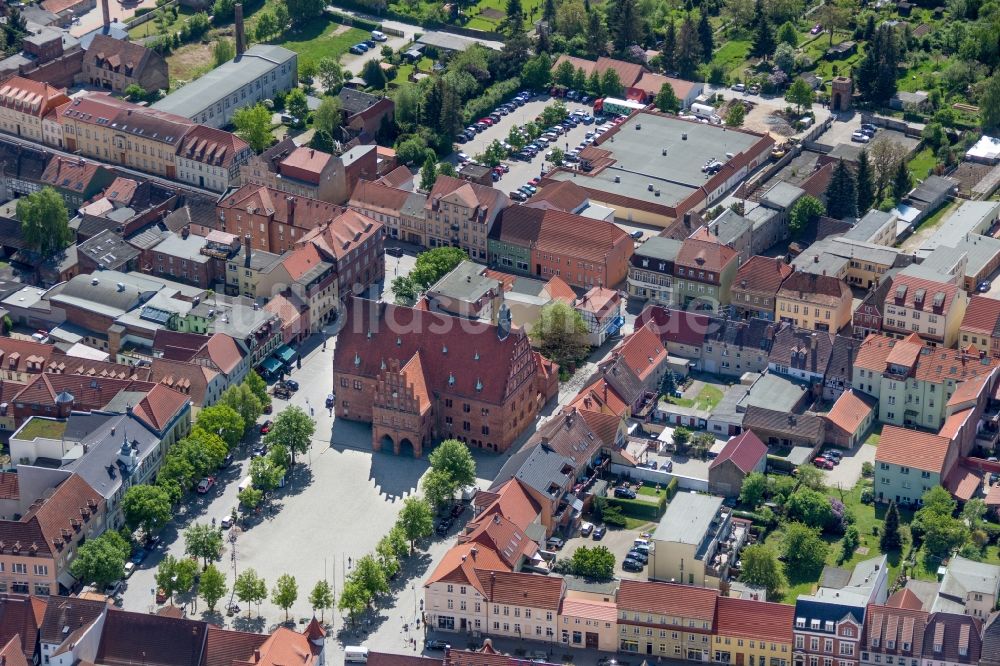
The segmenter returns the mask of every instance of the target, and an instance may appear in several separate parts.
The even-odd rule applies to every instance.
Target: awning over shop
[[[268,357],[260,364],[265,373],[270,374],[276,374],[281,371],[283,367],[280,361],[273,357]]]
[[[288,364],[294,362],[297,356],[297,352],[287,345],[282,345],[277,348],[273,355],[276,358],[281,362]]]

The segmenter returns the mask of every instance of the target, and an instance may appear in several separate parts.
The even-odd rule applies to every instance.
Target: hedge
[[[638,519],[653,521],[659,520],[663,513],[659,505],[640,500],[634,500],[614,498],[607,498],[609,506],[615,506],[619,508],[623,515]]]
[[[135,10],[134,15],[135,17],[139,17],[154,11],[158,8],[154,7],[140,7]]]
[[[672,477],[668,483],[665,488],[665,496],[668,501],[672,501],[679,489],[679,482],[676,477]]]
[[[487,88],[480,96],[469,100],[465,105],[464,114],[466,124],[471,123],[476,119],[487,115],[512,96],[521,86],[520,77],[512,77],[496,83]]]

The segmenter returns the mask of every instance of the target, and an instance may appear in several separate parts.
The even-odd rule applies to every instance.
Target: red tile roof
[[[343,208],[333,204],[302,196],[290,196],[285,192],[254,184],[247,184],[223,198],[216,204],[219,209],[232,211],[228,214],[244,213],[252,208],[257,214],[266,216],[282,224],[290,225],[303,229],[313,229],[331,221],[343,212]]]
[[[407,166],[399,166],[380,178],[378,182],[384,185],[394,188],[401,188],[405,185],[412,183],[414,176]],[[408,195],[413,193],[407,192]]]
[[[700,238],[693,236],[684,240],[675,260],[675,265],[680,267],[691,268],[703,271],[716,273],[716,281],[718,281],[718,273],[737,259],[738,253],[730,247],[721,244],[713,235],[710,240],[704,237]]]
[[[242,360],[244,355],[239,345],[232,337],[219,332],[208,337],[194,357],[198,358],[203,357],[210,359],[222,373],[227,375],[234,370]]]
[[[184,138],[178,147],[177,156],[209,165],[231,168],[237,157],[246,158],[250,149],[249,144],[235,134],[218,129],[202,125],[196,125]]]
[[[0,84],[0,106],[17,109],[21,113],[26,113],[41,118],[57,107],[69,102],[69,98],[64,91],[42,82],[28,79],[18,76],[13,76]]]
[[[488,601],[495,603],[516,605],[524,607],[548,609],[554,611],[558,611],[563,590],[563,579],[560,577],[526,573],[499,571],[485,571],[479,570],[477,574]]]
[[[635,611],[705,621],[711,626],[714,620],[718,590],[679,584],[641,581],[621,579],[617,600],[619,610]]]
[[[576,303],[576,308],[593,314],[599,321],[612,312],[621,301],[621,296],[619,291],[599,286],[594,286]]]
[[[664,84],[669,84],[673,90],[678,99],[682,101],[687,99],[696,84],[692,82],[665,76],[648,72],[644,72],[636,82],[631,87],[636,88],[644,92],[648,96],[657,96]]]
[[[512,478],[502,485],[484,494],[484,498],[488,496],[493,497],[492,501],[485,504],[472,522],[477,523],[492,519],[493,514],[498,514],[505,517],[516,525],[522,530],[526,530],[529,525],[539,520],[541,508],[538,503],[525,488],[521,481],[516,478]]]
[[[491,238],[516,245],[532,247],[535,251],[566,256],[572,259],[599,264],[605,264],[609,252],[626,243],[626,259],[632,255],[634,243],[630,236],[613,223],[589,218],[555,209],[542,209],[525,206],[510,206],[504,210],[500,224],[495,224],[490,234]]]
[[[133,414],[156,432],[163,432],[173,418],[187,406],[189,400],[188,396],[161,383],[157,383],[133,409]]]
[[[670,309],[648,304],[645,309],[640,313],[635,323],[635,327],[641,327],[648,322],[652,323],[654,331],[665,344],[671,342],[691,346],[700,346],[704,341],[707,334],[714,329],[711,317],[701,314],[680,310]]]
[[[24,643],[18,642],[18,648],[23,656],[34,656],[38,640],[38,631],[43,621],[45,613],[45,602],[37,606],[38,597],[30,597],[26,595],[5,594],[0,595],[0,645],[6,645],[19,636],[24,638]],[[3,650],[0,655],[11,657],[11,652]],[[9,659],[5,666],[10,666]]]
[[[582,409],[577,405],[579,414],[583,417],[589,427],[605,446],[613,446],[616,442],[619,429],[622,420],[620,416],[612,414],[606,414],[598,411]]]
[[[715,468],[728,460],[735,464],[744,474],[748,474],[756,468],[762,458],[767,455],[767,446],[751,431],[747,431],[733,438],[727,442],[720,453],[710,465],[709,469]]]
[[[448,550],[425,582],[425,587],[441,582],[457,584],[466,584],[476,588],[479,593],[485,596],[485,591],[477,574],[477,570],[496,571],[510,571],[511,569],[495,550],[487,548],[475,543],[460,543]]]
[[[234,661],[249,661],[253,656],[254,650],[260,647],[269,637],[265,634],[261,634],[223,629],[209,623],[202,662],[200,666],[234,666]]]
[[[29,666],[29,664],[22,645],[22,641],[20,635],[14,635],[0,650],[0,664],[7,666]]]
[[[992,370],[962,382],[958,386],[947,403],[947,407],[956,407],[965,403],[973,404],[977,402],[996,372],[994,368]]]
[[[331,154],[303,146],[295,149],[283,160],[279,163],[278,167],[281,174],[314,184],[319,184],[322,173],[333,158]]]
[[[775,258],[760,256],[753,256],[738,269],[732,284],[732,288],[751,291],[756,291],[773,295],[776,294],[782,283],[793,271],[793,267],[786,263],[780,258]]]
[[[344,259],[348,254],[360,248],[364,248],[370,241],[374,241],[384,236],[385,228],[383,224],[355,210],[348,210],[344,211],[326,224],[316,228],[309,232],[300,240],[299,244],[312,243],[323,253],[328,257],[338,260]]]
[[[715,626],[716,633],[722,636],[779,643],[791,643],[793,639],[793,631],[795,607],[791,605],[721,596],[717,598]]]
[[[569,61],[577,69],[582,69],[587,76],[596,71],[602,75],[609,69],[615,69],[622,84],[626,88],[633,86],[646,70],[642,65],[601,56],[596,62],[589,60],[572,56],[562,55],[553,63],[552,71],[556,71],[563,61]]]
[[[885,371],[887,362],[895,347],[906,344],[896,357],[901,364],[914,356],[913,350],[917,350],[914,376],[919,380],[940,384],[949,379],[958,382],[989,372],[1000,363],[995,359],[987,358],[983,359],[957,350],[916,344],[912,339],[899,341],[887,336],[876,334],[870,334],[861,345],[855,361],[855,367],[881,373]]]
[[[381,181],[373,181],[361,180],[357,183],[348,203],[351,207],[386,209],[397,212],[404,207],[406,201],[413,193],[390,185]]]
[[[589,198],[586,190],[571,181],[558,181],[547,185],[524,204],[529,207],[544,208],[548,207],[568,212],[573,212],[577,210],[587,202]]]
[[[852,435],[856,432],[861,424],[875,408],[876,402],[873,398],[863,393],[855,392],[851,389],[846,389],[834,404],[829,413],[825,415],[828,422],[845,432]]]
[[[943,468],[951,441],[947,438],[932,434],[886,424],[883,429],[876,452],[876,461],[888,463],[941,474],[945,472]]]
[[[104,196],[110,201],[126,206],[130,204],[138,186],[138,182],[132,179],[119,176],[104,190]]]
[[[615,624],[617,620],[617,605],[613,602],[607,602],[581,598],[564,598],[558,615],[574,618],[582,618],[598,622]]]
[[[835,308],[845,301],[851,303],[852,293],[849,286],[844,282],[832,276],[801,272],[794,272],[783,282],[777,293],[777,297],[803,301],[824,305]]]
[[[952,495],[960,501],[964,502],[970,500],[983,487],[983,478],[981,474],[970,468],[963,465],[955,465],[945,480],[943,484]]]
[[[18,499],[20,495],[19,490],[19,475],[15,472],[0,472],[0,499]]]
[[[42,176],[42,182],[51,186],[78,193],[82,193],[87,189],[101,167],[98,163],[80,158],[68,158],[60,156],[54,156],[49,162]]]
[[[1000,300],[980,295],[974,295],[969,302],[960,327],[962,331],[968,331],[993,336],[1000,321]]]
[[[199,666],[207,631],[208,623],[189,619],[173,618],[143,613],[125,611],[111,608],[107,612],[95,662],[104,666],[133,666],[138,663],[150,666]]]
[[[494,211],[507,205],[510,201],[502,192],[494,188],[469,182],[458,178],[441,175],[436,180],[434,186],[428,196],[427,208],[429,209],[436,205],[437,200],[447,199],[460,201],[463,205],[471,209]]]
[[[286,253],[282,259],[282,264],[293,282],[297,282],[304,275],[321,264],[323,259],[316,247],[311,244],[304,244]]]
[[[208,386],[219,373],[215,370],[204,365],[174,360],[166,358],[154,358],[150,366],[151,373],[150,381],[161,383],[188,396],[191,401],[198,405],[203,405],[205,401],[205,394]]]
[[[668,355],[666,349],[655,332],[653,322],[648,321],[643,325],[635,328],[634,332],[625,338],[613,352],[619,354],[630,369],[642,380],[657,369],[666,359]]]
[[[603,378],[599,377],[592,383],[580,391],[574,398],[570,406],[574,407],[581,411],[592,410],[598,411],[603,410],[619,417],[625,415],[630,405]]]

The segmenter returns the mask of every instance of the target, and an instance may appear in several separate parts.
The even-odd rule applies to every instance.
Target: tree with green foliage
[[[213,45],[213,61],[216,68],[235,58],[235,45],[231,40],[224,38],[218,38]]]
[[[72,242],[73,234],[68,225],[68,211],[63,197],[51,187],[46,186],[17,200],[16,213],[19,220],[22,238],[29,248],[47,257],[66,247]]]
[[[825,212],[825,207],[822,202],[818,199],[809,195],[805,195],[797,200],[790,210],[790,215],[789,229],[793,238],[799,237],[808,227],[816,222]]]
[[[556,147],[552,149],[548,159],[549,162],[558,167],[563,165],[565,157],[565,152],[560,148]]]
[[[370,598],[367,592],[361,584],[349,577],[344,584],[337,605],[338,609],[342,611],[347,611],[352,622],[361,613],[367,608]]]
[[[922,539],[928,555],[941,558],[946,556],[964,544],[968,537],[968,528],[964,522],[954,516],[958,504],[946,489],[940,486],[934,486],[922,496],[922,507],[915,513],[911,526],[911,532]]]
[[[767,489],[768,481],[766,476],[761,472],[757,471],[753,471],[744,478],[739,495],[740,502],[747,506],[752,510],[756,509],[764,499]]]
[[[122,500],[122,508],[126,523],[132,530],[141,529],[147,538],[153,536],[165,525],[170,521],[172,514],[170,498],[164,490],[157,486],[141,484],[131,486],[127,489]]]
[[[344,83],[344,73],[337,58],[330,56],[320,59],[317,63],[317,76],[321,85],[328,95],[333,95],[339,92]],[[339,114],[339,98],[338,101],[338,116]],[[332,97],[329,99],[336,99],[338,98]]]
[[[702,61],[706,63],[711,61],[714,51],[714,39],[713,30],[709,21],[707,9],[703,6],[699,13],[700,15],[697,27],[697,31],[701,48]]]
[[[223,392],[217,404],[226,405],[240,415],[247,429],[252,428],[263,412],[263,406],[260,400],[250,387],[244,384],[232,385]]]
[[[663,43],[660,52],[660,61],[662,70],[669,75],[675,72],[676,66],[677,40],[677,31],[674,18],[671,16],[667,21]]]
[[[855,551],[860,544],[860,535],[859,531],[855,525],[849,525],[846,529],[841,544],[842,551],[840,557],[840,562],[846,562],[852,559]]]
[[[880,537],[880,550],[884,553],[899,550],[902,545],[902,538],[900,532],[900,518],[897,505],[895,501],[891,500],[885,515],[883,526]]]
[[[368,597],[368,606],[372,603],[379,594],[387,594],[389,590],[388,579],[384,569],[373,555],[367,554],[356,561],[354,569],[348,578],[358,584]]]
[[[476,481],[476,465],[467,445],[457,439],[445,439],[429,455],[430,471],[427,478],[433,478],[432,489],[436,497],[431,502],[442,499],[451,500],[459,489],[474,485]],[[427,492],[426,479],[425,480],[425,493]]]
[[[315,432],[315,423],[303,409],[293,405],[282,410],[274,420],[271,430],[264,437],[265,442],[272,446],[283,446],[288,450],[292,458],[291,462],[294,467],[296,454],[308,452],[311,444],[312,437]]]
[[[655,99],[655,105],[660,111],[675,113],[681,109],[681,103],[676,94],[671,83],[664,83],[661,87]]]
[[[429,501],[421,498],[410,497],[405,500],[399,515],[397,524],[401,529],[406,539],[409,543],[409,551],[413,551],[417,540],[430,536],[433,532],[433,512]],[[442,470],[437,474],[446,474]]]
[[[755,57],[766,59],[772,55],[776,46],[774,35],[764,5],[763,0],[756,0],[754,10],[753,21],[751,25],[751,41],[750,54]]]
[[[430,503],[435,507],[443,507],[454,499],[454,487],[447,475],[443,473],[432,470],[423,479],[422,486],[425,496]]]
[[[273,143],[273,137],[271,133],[271,112],[262,104],[243,107],[236,110],[232,119],[237,135],[248,143],[255,152],[260,153]]]
[[[306,123],[309,113],[307,97],[304,91],[300,88],[296,87],[289,91],[285,98],[285,104],[288,114],[297,119],[296,126],[302,126]]]
[[[815,17],[817,21],[821,26],[824,31],[828,32],[829,36],[829,47],[833,46],[834,33],[849,23],[851,17],[848,9],[841,6],[832,0],[827,0],[816,8]]]
[[[542,11],[542,20],[546,22],[550,31],[556,31],[556,7],[555,0],[544,0]]]
[[[97,537],[88,540],[79,547],[75,556],[70,565],[70,573],[82,583],[94,585],[97,589],[102,590],[108,585],[122,578],[125,564],[130,552],[129,543],[117,532],[109,530]]]
[[[142,87],[137,84],[133,83],[127,86],[123,92],[128,101],[135,102],[140,102],[145,98],[146,92]]]
[[[454,165],[449,162],[442,162],[437,165],[437,176],[446,176],[454,178],[458,175]]]
[[[422,252],[418,255],[413,269],[410,273],[410,277],[420,289],[426,289],[435,283],[442,277],[451,271],[462,261],[468,260],[468,255],[466,251],[460,248],[452,247],[441,247]]]
[[[608,24],[615,49],[620,52],[624,52],[629,46],[643,43],[643,35],[642,15],[637,0],[611,0],[606,4]]]
[[[266,581],[261,577],[257,573],[254,568],[247,568],[239,574],[236,578],[234,586],[234,592],[237,598],[242,602],[247,604],[248,618],[250,617],[250,609],[249,605],[254,602],[258,607],[258,616],[259,614],[259,605],[267,598],[268,594]]]
[[[905,160],[900,160],[897,165],[893,179],[892,190],[892,196],[897,203],[901,202],[904,197],[908,194],[912,187],[912,179],[908,165]]]
[[[522,85],[531,90],[539,90],[548,85],[552,75],[551,71],[552,61],[550,57],[547,53],[541,53],[527,61],[522,69],[521,76]]]
[[[867,150],[862,150],[858,157],[856,173],[857,207],[858,214],[862,216],[873,206],[875,198],[875,191],[874,178]]]
[[[254,509],[260,505],[263,500],[263,491],[252,486],[249,486],[238,492],[237,499],[240,504],[250,509]]]
[[[429,151],[426,141],[420,136],[412,135],[405,138],[401,137],[396,144],[396,150],[397,158],[403,165],[422,165]]]
[[[675,51],[675,63],[678,75],[682,78],[692,80],[697,78],[702,57],[701,50],[701,45],[694,22],[688,14],[681,24],[678,34],[677,45]]]
[[[798,522],[791,522],[784,527],[782,540],[783,554],[787,570],[806,575],[816,574],[826,561],[829,546],[821,539],[819,530],[807,526]]]
[[[810,110],[814,99],[814,92],[811,86],[802,78],[796,78],[786,92],[785,99],[791,103],[796,104],[796,111],[797,115],[802,113],[803,109]]]
[[[593,58],[597,58],[606,54],[609,35],[602,11],[590,11],[588,15],[587,31],[586,32],[588,54]]]
[[[692,434],[690,430],[683,426],[677,426],[672,433],[672,440],[676,447],[683,448],[690,441]]]
[[[786,21],[779,29],[777,33],[777,39],[778,43],[784,43],[794,47],[798,46],[799,37],[798,32],[794,25],[791,21]]]
[[[857,217],[859,213],[857,205],[858,197],[855,176],[842,158],[835,167],[825,193],[827,204],[827,215],[837,220]]]
[[[207,568],[211,561],[218,560],[221,556],[223,545],[222,534],[218,528],[207,523],[201,524],[196,523],[184,532],[186,554],[203,560],[203,568]]]
[[[250,390],[261,402],[262,406],[266,407],[271,404],[271,399],[267,391],[267,383],[258,373],[255,372],[246,374],[242,383],[247,386]]]
[[[420,189],[428,193],[432,189],[437,178],[437,161],[433,154],[428,154],[420,171]]]
[[[513,125],[509,132],[506,140],[515,150],[519,150],[527,144],[524,136],[521,132],[519,127]]]
[[[321,614],[321,623],[325,618],[325,610],[333,607],[334,601],[334,597],[332,588],[329,582],[324,579],[316,582],[309,595],[310,606],[314,612],[319,610]]]
[[[986,80],[979,103],[981,122],[984,133],[988,133],[995,136],[995,134],[1000,128],[1000,72],[996,72],[991,77]]]
[[[730,104],[726,113],[725,120],[726,127],[741,127],[745,119],[746,111],[745,106],[737,100]]]
[[[569,60],[563,60],[558,66],[555,71],[553,79],[556,84],[568,88],[572,86],[575,69],[573,63]]]
[[[558,100],[548,105],[542,110],[541,117],[541,122],[543,126],[548,127],[556,124],[562,122],[565,118],[568,112],[566,105],[563,101]]]
[[[249,476],[254,487],[265,494],[276,489],[279,485],[286,472],[286,469],[276,464],[272,457],[269,455],[252,458],[249,467]]]
[[[879,105],[886,104],[895,93],[897,88],[897,70],[901,57],[898,40],[893,26],[883,22],[878,28],[867,46],[865,54],[857,67],[856,82],[859,90],[864,98],[871,103]]]
[[[541,307],[539,318],[530,331],[530,337],[544,356],[567,370],[585,357],[590,348],[587,338],[588,329],[580,312],[560,300]]]
[[[283,574],[277,578],[275,586],[272,591],[272,602],[281,609],[285,611],[285,620],[288,621],[288,611],[298,598],[298,590],[296,578],[289,574]]]
[[[607,97],[620,97],[624,91],[624,87],[617,72],[614,68],[608,67],[602,75],[601,84],[601,94]]]
[[[277,21],[273,13],[267,10],[259,12],[256,16],[256,23],[254,27],[254,35],[258,42],[264,42],[278,32],[278,28]]]
[[[787,583],[776,554],[771,548],[761,543],[756,543],[748,546],[741,552],[740,557],[742,561],[740,580],[747,585],[766,588],[768,599],[779,598],[781,592]]]
[[[385,88],[387,81],[385,73],[377,60],[368,60],[364,65],[362,69],[361,76],[367,85],[369,87],[377,90],[381,90]]]
[[[285,0],[290,19],[296,24],[303,24],[318,17],[323,13],[325,6],[324,0]]]
[[[570,561],[570,565],[573,575],[600,581],[610,580],[614,577],[615,557],[608,548],[602,545],[597,545],[592,547],[581,546],[574,551]]]
[[[166,592],[171,598],[174,594],[188,592],[193,586],[198,573],[198,565],[196,561],[188,558],[176,558],[168,554],[159,564],[154,578],[158,587]]]
[[[216,404],[211,406],[202,408],[199,412],[195,422],[196,427],[201,428],[210,433],[215,433],[221,437],[229,449],[236,447],[244,435],[246,428],[242,417],[228,405]],[[257,376],[256,373],[249,373],[248,376]]]
[[[210,612],[214,612],[217,604],[220,599],[224,597],[228,590],[224,574],[213,564],[209,564],[201,574],[199,579],[198,590],[199,595],[205,602]]]

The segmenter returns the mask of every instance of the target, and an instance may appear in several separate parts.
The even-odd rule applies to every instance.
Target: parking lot
[[[639,572],[624,571],[621,565],[627,554],[633,547],[634,542],[641,532],[645,531],[652,532],[655,528],[655,523],[651,523],[646,527],[634,530],[617,528],[609,529],[604,537],[599,541],[595,541],[590,537],[585,537],[579,534],[566,541],[562,549],[558,551],[558,560],[571,559],[575,551],[582,546],[593,547],[601,545],[607,548],[615,557],[615,577],[639,580],[646,580],[648,576],[646,568]]]
[[[464,144],[457,144],[457,151],[453,159],[457,159],[457,153],[462,152],[474,159],[476,155],[483,153],[494,140],[506,141],[513,126],[522,126],[533,121],[547,106],[561,100],[543,94],[534,98],[507,115],[501,117],[500,122],[489,127]],[[508,193],[527,183],[532,179],[541,177],[543,170],[554,166],[544,159],[544,150],[529,161],[510,159],[503,161],[511,170],[494,183],[494,187]],[[559,137],[558,141],[550,145],[550,149],[556,147],[566,151],[576,147],[585,139],[587,132],[594,130],[600,124],[595,122],[589,125],[581,124]],[[579,109],[591,114],[593,110],[592,105],[563,99],[569,113]]]

